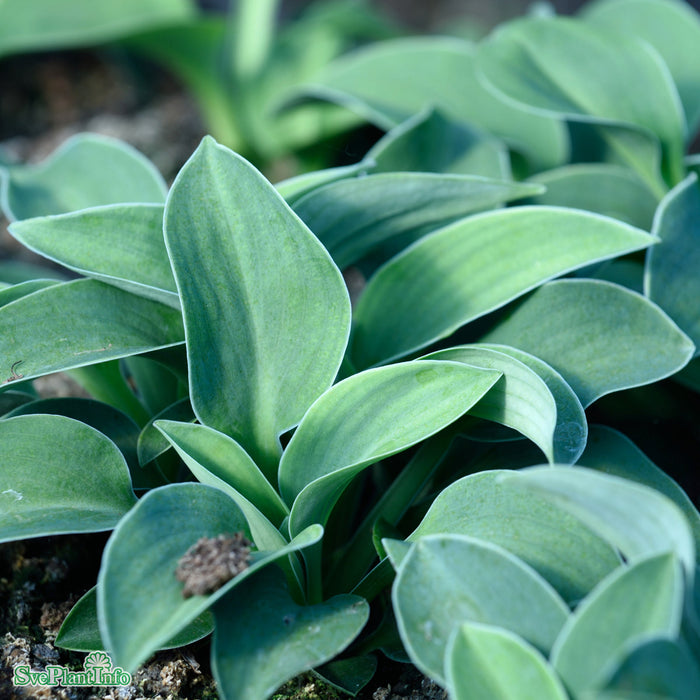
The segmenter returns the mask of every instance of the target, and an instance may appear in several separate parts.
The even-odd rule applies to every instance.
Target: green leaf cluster
[[[670,473],[686,475],[699,414],[697,352],[700,337],[697,275],[700,189],[683,156],[698,124],[697,69],[682,47],[699,46],[697,16],[676,0],[603,0],[574,18],[534,15],[504,25],[476,45],[456,38],[386,40],[332,62],[298,94],[353,111],[387,131],[356,165],[324,169],[272,185],[248,160],[207,136],[167,190],[150,163],[121,143],[80,135],[42,165],[2,167],[2,203],[14,237],[79,279],[34,279],[0,288],[0,537],[5,540],[112,529],[95,588],[76,604],[56,642],[77,650],[106,649],[116,664],[133,671],[156,651],[212,635],[211,662],[223,698],[264,699],[294,675],[310,670],[352,695],[370,680],[381,656],[412,662],[459,700],[582,700],[645,697],[692,700],[700,693],[700,588],[696,577],[700,513]],[[251,541],[245,568],[190,597],[175,574],[191,546],[236,533]],[[94,398],[37,399],[31,379],[67,370]],[[238,71],[249,77],[264,64],[269,45],[239,45]],[[673,424],[680,444],[657,450],[660,427]],[[652,448],[653,460],[619,429],[628,425]],[[240,3],[240,12],[271,12],[272,3]],[[91,174],[114,163],[113,182]]]

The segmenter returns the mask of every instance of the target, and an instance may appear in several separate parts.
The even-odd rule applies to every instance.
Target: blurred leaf
[[[342,491],[364,467],[405,449],[434,434],[461,416],[489,391],[500,376],[500,372],[475,368],[456,363],[425,360],[398,364],[359,373],[335,385],[314,403],[304,417],[285,450],[280,464],[279,477],[280,492],[287,503],[293,503],[290,519],[290,532],[296,533],[314,521],[324,524]]]
[[[0,290],[0,307],[4,306],[9,303],[34,292],[53,286],[60,282],[56,279],[33,279],[10,285]]]
[[[529,201],[534,204],[562,206],[590,211],[615,218],[645,230],[650,230],[658,201],[643,181],[635,172],[621,166],[605,163],[583,163],[566,166],[538,174],[530,178],[529,182],[545,185],[546,189],[544,193],[530,197]]]
[[[163,239],[163,205],[122,204],[93,208],[74,213],[22,220],[11,224],[9,232],[27,248],[76,272],[179,309],[179,300]]]
[[[580,467],[556,468],[533,467],[502,477],[503,486],[516,488],[519,493],[534,492],[551,500],[553,504],[577,517],[595,532],[619,550],[629,563],[662,552],[673,551],[681,561],[691,581],[695,568],[695,550],[693,537],[688,522],[676,504],[655,490],[631,481]]]
[[[679,562],[672,553],[667,552],[638,560],[629,567],[621,567],[602,582],[579,606],[567,621],[552,651],[552,664],[572,692],[577,696],[587,691],[603,687],[610,673],[628,653],[632,644],[636,644],[653,635],[663,635],[673,639],[679,634],[683,597],[683,575]]]
[[[539,357],[560,373],[586,407],[605,394],[654,382],[672,375],[686,365],[695,350],[693,343],[659,307],[637,293],[606,281],[585,279],[553,281],[540,287],[482,339],[486,342],[510,345]]]
[[[20,0],[4,0],[0,5],[0,55],[20,52],[43,51],[50,49],[96,45],[145,28],[184,20],[193,16],[196,6],[189,0],[122,0],[118,3],[95,2],[91,0],[72,0],[69,4],[57,3],[53,0],[33,0],[27,3]]]
[[[467,123],[494,135],[525,155],[535,169],[551,168],[564,163],[568,154],[567,133],[559,120],[532,114],[507,104],[493,96],[478,80],[474,64],[475,46],[467,41],[443,37],[427,37],[384,41],[345,55],[330,64],[303,88],[303,94],[343,105],[381,128],[388,130],[428,107],[436,107],[457,122]]]
[[[581,465],[609,474],[641,483],[658,491],[674,502],[683,512],[692,530],[697,548],[700,543],[700,515],[690,499],[677,483],[650,460],[624,435],[606,426],[592,425],[590,429],[588,444],[579,461]]]
[[[274,567],[269,567],[226,595],[214,608],[216,624],[212,653],[212,668],[219,692],[224,700],[254,700],[269,696],[286,681],[302,672],[329,661],[343,650],[361,631],[369,616],[369,606],[361,597],[349,595],[340,595],[316,605],[297,605],[286,589],[284,579]]]
[[[77,651],[89,652],[95,650],[104,650],[104,645],[101,638],[97,614],[97,590],[94,586],[77,601],[63,622],[56,638],[55,645],[61,648]],[[213,631],[214,621],[211,612],[206,611],[161,647],[163,649],[178,648],[202,639]]]
[[[458,480],[442,491],[433,502],[420,524],[408,539],[413,542],[426,535],[451,533],[471,536],[497,545],[511,552],[536,570],[568,601],[575,601],[583,597],[605,576],[619,565],[619,558],[611,547],[573,516],[552,504],[540,494],[513,491],[500,484],[500,479],[512,472],[495,470],[473,474]]]
[[[545,652],[549,651],[569,612],[567,606],[545,580],[518,558],[493,544],[462,535],[433,535],[418,539],[401,563],[392,590],[392,600],[400,634],[411,660],[424,673],[444,685],[444,660],[448,641],[462,622],[476,621],[503,627],[519,635]]]
[[[696,344],[696,354],[700,352],[697,348],[700,344],[700,317],[697,312],[697,300],[700,295],[700,284],[697,273],[700,262],[700,192],[697,175],[691,174],[665,197],[659,206],[654,222],[653,232],[662,241],[647,253],[645,276],[645,294],[661,307]]]
[[[234,502],[220,490],[202,484],[184,483],[165,486],[148,492],[119,524],[106,546],[98,580],[97,603],[101,637],[116,664],[132,671],[165,643],[210,607],[227,592],[266,565],[299,549],[317,542],[323,534],[319,525],[308,529],[291,543],[277,550],[251,554],[250,566],[211,594],[182,597],[183,584],[175,578],[177,563],[190,547],[203,537],[214,538],[221,534],[231,534],[245,530],[246,524],[243,515]]]
[[[666,0],[604,0],[587,4],[582,15],[586,21],[602,27],[613,27],[619,31],[635,35],[647,42],[657,50],[667,65],[682,101],[691,137],[696,130],[700,117],[700,77],[697,70],[698,48],[700,44],[700,21],[696,11],[684,2],[670,2]]]
[[[30,294],[0,308],[0,322],[4,330],[0,338],[0,356],[8,359],[7,374],[11,373],[9,364],[22,359],[21,371],[26,379],[54,372],[133,355],[184,342],[181,314],[170,307],[129,293],[94,280],[84,279],[56,285]]]
[[[669,698],[675,700],[695,700],[700,694],[700,673],[696,660],[692,658],[687,649],[680,641],[660,637],[645,639],[635,646],[631,650],[613,672],[604,689],[595,696],[598,700],[613,700],[617,698],[637,698],[650,697]]]
[[[163,178],[150,161],[126,143],[99,135],[86,133],[77,135],[64,142],[48,159],[37,165],[16,165],[0,168],[0,203],[7,218],[14,220],[65,213],[96,206],[121,203],[163,203],[167,189]]]
[[[366,157],[376,162],[375,172],[413,171],[477,175],[497,179],[508,179],[510,175],[510,163],[505,143],[465,122],[460,122],[443,114],[440,110],[430,107],[408,119],[392,129],[369,150]]]
[[[516,635],[502,628],[466,621],[458,629],[448,645],[445,662],[447,682],[452,700],[529,700],[533,698],[540,700],[567,700],[567,694],[553,669],[536,649]]]
[[[639,163],[641,139],[653,144],[656,137],[662,145],[668,170],[675,176],[681,171],[685,132],[685,121],[678,93],[666,67],[652,48],[635,38],[600,26],[595,27],[576,19],[560,17],[532,17],[514,21],[501,27],[480,45],[477,60],[478,70],[492,89],[504,98],[534,113],[601,125],[603,138],[636,169],[658,196],[665,189],[652,156]]]
[[[165,221],[166,242],[180,293],[187,339],[191,402],[200,421],[236,439],[268,477],[275,474],[281,451],[278,435],[296,425],[311,403],[331,384],[340,366],[349,332],[350,301],[341,275],[320,243],[296,217],[272,186],[247,162],[207,136],[175,180],[166,206]]]
[[[26,415],[0,421],[0,442],[3,468],[0,477],[0,542],[50,535],[110,530],[136,502],[131,486],[128,469],[123,457],[113,442],[96,430],[76,420],[56,415]]]
[[[356,367],[366,367],[409,354],[451,334],[461,326],[502,306],[552,278],[588,264],[648,247],[656,240],[643,232],[613,219],[585,212],[553,207],[518,207],[471,216],[426,236],[382,267],[370,280],[355,309],[351,356]]]
[[[400,173],[394,172],[343,180],[318,188],[295,203],[295,211],[327,248],[338,266],[342,268],[354,263],[381,245],[398,240],[402,248],[426,234],[475,212],[487,210],[508,201],[537,193],[537,186],[501,181],[467,175],[445,175],[434,173]]]

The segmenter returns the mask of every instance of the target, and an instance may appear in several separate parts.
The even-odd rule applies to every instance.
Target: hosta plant
[[[696,555],[700,516],[683,489],[617,429],[588,420],[634,414],[648,434],[665,414],[696,416],[698,317],[696,306],[700,189],[683,156],[692,110],[691,69],[666,57],[663,27],[698,26],[683,4],[656,0],[620,0],[592,5],[581,18],[533,17],[504,26],[478,46],[450,39],[383,44],[329,68],[313,94],[334,95],[390,129],[358,165],[319,171],[272,185],[244,158],[206,137],[168,191],[147,163],[120,144],[81,136],[41,166],[14,166],[3,171],[3,204],[16,239],[80,277],[69,281],[33,280],[0,289],[0,356],[5,367],[1,405],[0,535],[4,541],[54,534],[111,530],[96,586],[75,604],[56,642],[74,650],[107,650],[116,664],[132,672],[157,649],[185,644],[211,633],[212,666],[222,698],[265,698],[291,676],[310,668],[351,695],[360,692],[384,657],[413,663],[459,699],[696,697],[700,688],[700,629]],[[30,380],[59,370],[70,372],[95,399],[36,399]],[[99,169],[112,162],[134,173],[102,186],[84,155],[100,148]],[[622,39],[615,25],[616,7],[634,7],[640,19]],[[469,99],[451,89],[450,70],[486,100]],[[616,40],[632,47],[603,72]],[[413,65],[406,90],[390,71]],[[570,153],[596,162],[563,166]],[[647,77],[643,93],[634,93],[638,71]]]

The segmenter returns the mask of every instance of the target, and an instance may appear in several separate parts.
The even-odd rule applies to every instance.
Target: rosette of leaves
[[[75,649],[105,648],[119,666],[131,671],[157,649],[190,642],[213,630],[212,663],[224,697],[265,697],[290,676],[312,667],[339,687],[355,692],[374,673],[376,649],[398,649],[403,642],[390,617],[368,623],[371,602],[379,616],[392,575],[380,539],[385,532],[410,534],[410,524],[430,503],[421,498],[477,467],[484,449],[523,434],[552,462],[575,463],[584,449],[588,427],[582,407],[604,393],[659,379],[680,369],[693,353],[692,342],[653,302],[608,283],[547,280],[585,265],[649,247],[656,238],[611,218],[550,206],[497,209],[452,220],[454,212],[401,220],[400,206],[388,233],[377,224],[363,245],[413,229],[419,240],[377,270],[352,316],[347,288],[333,258],[276,190],[246,161],[207,138],[175,180],[164,204],[117,204],[15,222],[10,229],[29,246],[87,276],[47,287],[9,287],[0,320],[8,330],[1,342],[23,376],[6,380],[4,396],[19,404],[3,421],[3,533],[5,540],[59,533],[115,529],[106,548],[97,586],[73,609],[57,641]],[[561,371],[514,344],[474,343],[437,349],[437,341],[534,288],[559,290],[580,284],[606,299],[587,321],[603,335],[614,325],[617,345],[612,357],[588,358],[579,372]],[[553,610],[552,630],[567,616],[566,604],[587,594],[620,563],[605,539],[546,509],[532,539],[548,531],[573,531],[538,568],[521,551],[500,555],[507,542],[495,532],[481,531],[482,546],[522,572]],[[175,574],[179,560],[197,540],[241,531],[253,544],[247,568],[210,593],[185,597]],[[400,310],[398,282],[385,288],[384,322],[376,324],[377,356],[357,353],[368,334],[365,307],[379,315],[377,290],[386,274],[420,256],[438,323],[416,303],[411,339],[382,330]],[[310,199],[340,192],[335,201],[349,213],[353,181],[360,197],[371,178],[388,193],[406,178],[368,175],[354,180],[347,171],[315,174],[315,178],[281,184],[279,188],[320,232],[324,230]],[[104,400],[31,401],[29,379],[60,369],[74,370]],[[479,210],[525,191],[513,183],[449,176],[480,193]],[[502,273],[459,296],[465,282],[488,264],[473,253],[483,249]],[[494,505],[502,522],[513,521],[519,508],[513,499]],[[523,270],[514,270],[503,251],[517,245]],[[354,230],[349,215],[327,231]],[[263,650],[270,663],[250,665],[247,659]],[[642,351],[655,360],[640,366],[629,359]],[[512,577],[497,568],[485,582]],[[632,320],[627,331],[620,326],[621,308]],[[449,224],[427,234],[424,227],[447,220]],[[427,349],[422,358],[388,362]],[[457,522],[447,532],[462,537]]]

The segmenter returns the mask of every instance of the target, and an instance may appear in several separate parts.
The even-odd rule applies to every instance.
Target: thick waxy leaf
[[[0,339],[0,357],[7,358],[8,363],[6,379],[0,385],[13,381],[9,365],[22,361],[16,371],[27,379],[53,372],[142,353],[184,342],[181,314],[173,308],[132,294],[95,280],[83,279],[52,286],[21,298],[0,309],[0,325],[3,329]]]
[[[685,516],[693,532],[697,549],[700,544],[700,515],[690,499],[678,484],[655,464],[624,435],[608,427],[596,425],[590,428],[589,440],[580,461],[581,465],[603,472],[641,483],[658,491],[676,503]]]
[[[278,525],[288,514],[287,507],[250,457],[233,439],[222,433],[203,425],[165,420],[160,420],[155,425],[179,451],[188,464],[193,460],[209,472],[231,486],[252,503],[269,519]]]
[[[700,318],[697,301],[700,296],[700,281],[697,274],[700,263],[700,191],[697,175],[691,174],[665,197],[657,211],[653,231],[662,241],[647,253],[645,276],[645,294],[666,311],[682,330],[687,333],[696,345],[700,345]]]
[[[389,129],[426,108],[434,106],[456,121],[469,123],[504,140],[515,149],[524,153],[537,170],[564,163],[568,153],[568,139],[562,124],[557,120],[530,114],[506,104],[492,95],[478,80],[474,64],[475,46],[463,40],[433,37],[385,41],[347,55],[335,61],[305,89],[306,93],[347,107],[384,129]]]
[[[670,72],[678,91],[689,127],[689,136],[693,135],[700,120],[700,76],[697,70],[698,47],[700,43],[700,20],[696,12],[685,2],[671,2],[667,0],[603,0],[587,4],[583,13],[584,20],[599,26],[612,27],[639,37],[653,46],[662,57]]]
[[[456,535],[437,535],[422,538],[415,543],[400,565],[392,590],[392,600],[400,634],[411,660],[422,671],[444,685],[444,660],[448,641],[461,623],[468,621],[482,622],[503,627],[519,635],[543,651],[548,652],[568,615],[568,608],[554,590],[532,569],[515,556],[495,545],[469,537]]]
[[[612,164],[598,163],[596,164],[575,164],[552,170],[534,176],[528,181],[546,186],[546,192],[529,198],[532,204],[554,205],[586,210],[615,218],[645,230],[651,230],[657,199],[637,174],[627,168]]]
[[[221,697],[225,700],[255,700],[268,697],[284,682],[302,672],[324,663],[340,653],[361,631],[369,617],[369,606],[361,597],[349,595],[339,595],[317,605],[301,606],[295,603],[286,588],[284,578],[275,567],[269,567],[227,594],[214,608],[216,627],[212,651],[212,668]]]
[[[190,547],[203,537],[213,538],[223,534],[231,534],[246,530],[246,521],[235,503],[219,489],[200,484],[187,483],[171,485],[152,490],[121,521],[107,544],[98,581],[97,600],[101,638],[118,665],[133,670],[163,644],[183,629],[232,588],[269,563],[319,541],[323,529],[317,526],[307,529],[293,542],[278,550],[251,554],[250,566],[211,594],[183,597],[183,584],[175,578],[178,562]]]
[[[605,394],[658,381],[677,372],[692,358],[695,348],[692,342],[659,307],[637,293],[606,281],[582,279],[553,281],[542,286],[482,339],[487,342],[514,346],[542,359],[560,373],[586,407]]]
[[[546,382],[534,368],[536,359],[529,357],[529,365],[519,359],[512,349],[499,346],[484,346],[478,345],[460,346],[430,354],[425,358],[463,362],[472,366],[494,369],[502,372],[503,377],[483,399],[470,411],[470,415],[496,422],[517,430],[538,445],[550,462],[561,461],[574,463],[583,449],[587,430],[585,416],[574,394],[565,382],[552,371],[548,373],[549,382],[558,384],[559,391],[556,397]],[[564,404],[560,409],[557,398],[564,398]],[[577,420],[573,422],[567,419],[575,416]]]
[[[540,700],[567,700],[567,694],[553,669],[536,649],[516,635],[502,628],[466,621],[459,628],[448,645],[445,662],[445,670],[450,696],[454,700],[529,700],[533,698]]]
[[[0,541],[4,541],[58,534],[105,531],[114,527],[136,502],[131,486],[128,469],[123,457],[113,442],[93,428],[73,419],[51,415],[30,415],[0,420],[0,445],[2,468],[0,475]]]
[[[639,560],[630,567],[621,567],[607,578],[584,600],[567,621],[552,651],[552,664],[569,688],[576,696],[585,691],[602,687],[610,673],[629,652],[631,645],[653,635],[663,635],[673,639],[679,634],[683,600],[683,572],[675,556],[669,552]]]
[[[555,504],[578,518],[619,550],[629,562],[661,552],[673,551],[683,564],[691,581],[695,571],[695,550],[693,537],[688,523],[681,511],[673,502],[655,490],[628,480],[579,467],[569,468],[552,468],[535,467],[502,477],[502,485],[515,488],[520,493],[531,491],[547,497]]]
[[[67,649],[86,652],[105,649],[101,638],[97,614],[97,590],[94,586],[78,600],[64,620],[56,638],[56,646]],[[214,625],[213,617],[210,611],[206,611],[167,642],[162,645],[161,649],[177,648],[194,642],[206,636],[212,632]]]
[[[349,331],[350,301],[341,275],[326,251],[268,182],[249,163],[207,137],[177,176],[166,205],[165,224],[166,240],[181,299],[186,330],[192,406],[201,422],[234,437],[268,475],[274,474],[281,451],[278,435],[297,424],[310,404],[331,384],[341,363]]]
[[[414,171],[480,175],[486,177],[501,179],[510,177],[510,164],[505,143],[463,122],[448,117],[439,110],[429,108],[393,128],[369,150],[366,157],[376,162],[374,172]]]
[[[662,637],[646,639],[634,648],[622,662],[608,681],[604,691],[595,696],[601,700],[645,698],[645,694],[653,693],[655,697],[679,700],[696,700],[700,695],[700,670],[696,661],[682,642]]]
[[[350,265],[382,245],[399,240],[402,246],[407,245],[425,234],[477,211],[483,211],[507,201],[537,193],[527,188],[538,186],[488,179],[476,176],[427,173],[393,172],[340,181],[315,190],[294,204],[295,211],[322,242],[341,268]]]
[[[619,137],[621,142],[612,146],[626,151],[630,145],[629,140],[658,138],[664,149],[668,165],[674,174],[681,171],[685,128],[685,121],[678,93],[665,65],[655,50],[637,38],[598,26],[594,27],[579,20],[559,17],[540,17],[517,20],[503,27],[480,45],[477,59],[478,69],[491,87],[505,98],[536,113],[612,126],[613,130],[605,129],[604,138],[614,143]],[[653,163],[646,163],[643,171],[658,192],[664,189],[653,171]],[[624,126],[633,127],[639,132],[632,136],[619,131]]]
[[[15,300],[39,290],[56,285],[60,281],[52,279],[34,279],[8,286],[0,290],[0,307],[4,306],[9,303]]]
[[[0,167],[0,203],[7,217],[12,220],[59,214],[102,205],[131,202],[160,203],[164,201],[166,187],[161,175],[143,155],[125,143],[109,138],[92,134],[80,134],[68,140],[45,161],[38,165]]]
[[[52,48],[94,45],[140,30],[189,18],[194,14],[193,4],[186,0],[122,0],[118,3],[95,2],[91,0],[72,0],[68,5],[48,0],[34,0],[28,3],[21,0],[4,0],[0,5],[0,54],[46,50]]]
[[[31,219],[15,222],[9,229],[13,236],[28,248],[79,273],[178,308],[179,304],[176,288],[164,243],[162,229],[163,205],[125,204],[99,207],[68,214]]]
[[[152,418],[139,435],[137,447],[139,461],[142,466],[146,465],[172,447],[161,431],[156,428],[154,424],[156,420],[167,420],[185,422],[195,422],[196,420],[188,397],[174,403]]]
[[[290,521],[290,531],[295,534],[312,522],[324,522],[344,488],[363,467],[403,450],[435,433],[461,416],[479,400],[499,380],[500,372],[479,369],[456,363],[425,360],[399,364],[359,373],[335,385],[313,404],[298,427],[285,451],[280,464],[279,483],[282,497],[293,506]]]
[[[574,601],[583,597],[605,576],[619,565],[619,559],[614,550],[573,516],[550,503],[539,494],[515,492],[499,483],[502,477],[512,472],[495,470],[471,475],[458,480],[440,493],[418,527],[407,539],[414,541],[426,535],[451,533],[467,535],[496,544],[511,552],[536,570],[555,587],[567,601]]]
[[[372,171],[376,168],[373,160],[368,157],[355,164],[319,170],[301,174],[276,183],[275,188],[292,207],[296,201],[318,188],[331,183],[351,177],[365,175],[367,171]]]
[[[550,279],[585,265],[648,247],[655,239],[644,232],[612,219],[585,212],[553,207],[533,207],[514,208],[476,215],[450,225],[420,240],[384,266],[371,279],[357,305],[351,355],[357,367],[364,367],[405,355],[449,335],[459,327],[501,306]]]

